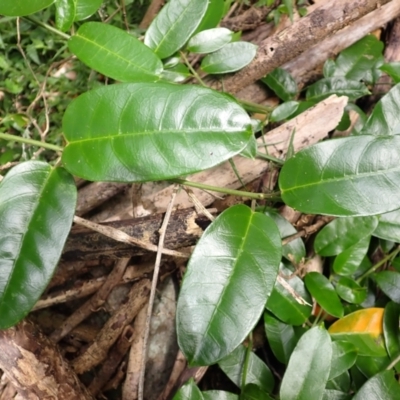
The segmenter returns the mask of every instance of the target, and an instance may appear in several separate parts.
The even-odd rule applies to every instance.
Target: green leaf
[[[336,215],[340,216],[373,215],[388,212],[399,208],[400,188],[400,165],[398,161],[400,157],[400,136],[379,136],[361,135],[322,142],[298,152],[295,156],[286,161],[280,173],[279,182],[283,201],[288,205],[304,213]]]
[[[400,208],[389,213],[382,214],[379,219],[379,222],[377,227],[373,233],[373,236],[383,239],[398,242],[400,242]]]
[[[125,82],[138,80],[143,81],[154,81],[158,80],[163,68],[161,60],[146,46],[137,39],[121,29],[105,24],[98,22],[89,22],[82,25],[77,32],[68,42],[68,46],[71,52],[75,54],[80,60],[90,67],[103,74],[117,80]]]
[[[92,15],[99,9],[103,2],[103,0],[76,0],[76,14],[75,19],[76,21],[80,21],[86,19]]]
[[[393,302],[388,302],[385,307],[384,315],[383,320],[383,330],[385,342],[386,349],[392,361],[393,360],[400,355],[400,333],[399,329],[400,311],[400,306]],[[399,363],[396,364],[399,365]]]
[[[389,75],[393,80],[396,84],[400,82],[400,62],[389,62],[391,63],[386,63],[382,65],[381,65],[379,69]]]
[[[379,287],[390,299],[396,303],[400,303],[400,273],[396,271],[382,271],[375,274],[375,278],[377,283]]]
[[[323,69],[323,75],[326,79],[327,78],[333,77],[336,66],[336,65],[335,61],[331,59],[327,59],[324,64]]]
[[[386,367],[390,364],[390,360],[387,356],[383,357],[378,357],[358,356],[355,364],[357,367],[367,378],[371,378],[373,376],[386,369]]]
[[[270,116],[270,121],[273,122],[279,122],[284,120],[288,118],[293,114],[295,113],[299,106],[299,102],[295,101],[288,101],[284,103],[283,103],[277,107],[273,110]]]
[[[231,41],[233,34],[233,32],[226,28],[215,28],[202,31],[193,36],[188,42],[187,49],[192,52],[201,54],[204,53],[210,53],[218,50]]]
[[[183,64],[178,64],[168,69],[164,69],[164,70],[161,75],[162,79],[168,81],[177,83],[182,82],[186,79],[191,76],[189,69]]]
[[[0,7],[0,14],[7,16],[24,16],[35,13],[53,4],[55,0],[28,0],[30,1],[24,0],[1,0]]]
[[[254,384],[249,384],[247,385],[246,385],[242,392],[240,399],[243,400],[258,400],[262,399],[263,400],[274,400],[269,394],[264,391],[258,386]]]
[[[268,312],[264,312],[264,325],[268,342],[271,348],[271,349],[278,361],[284,364],[287,364],[290,358],[290,356],[297,343],[297,339],[292,325],[286,324],[280,321]]]
[[[359,355],[364,356],[371,356],[382,357],[386,356],[386,351],[383,342],[383,308],[369,308],[353,312],[340,319],[329,327],[329,332],[333,340],[345,340],[354,344],[358,351]]]
[[[363,385],[353,398],[353,400],[365,400],[388,399],[397,399],[400,389],[400,387],[394,376],[394,372],[390,370],[381,372],[370,379]]]
[[[298,91],[298,87],[296,82],[292,76],[285,70],[281,68],[277,68],[274,70],[264,78],[261,79],[269,88],[275,92],[275,93],[281,100],[286,101],[292,100],[296,95]]]
[[[349,394],[341,392],[341,391],[325,389],[322,399],[323,400],[349,400],[352,398]]]
[[[205,400],[239,400],[239,396],[235,394],[228,392],[224,391],[212,390],[209,390],[202,392],[203,398]]]
[[[301,304],[277,281],[265,307],[282,321],[288,324],[297,326],[302,324],[310,317],[312,310],[311,305]],[[311,303],[311,299],[308,293],[305,289],[303,282],[298,276],[292,276],[286,281],[299,296],[300,296],[309,304]],[[282,267],[280,272],[287,276],[288,276],[292,273],[289,269]]]
[[[233,351],[242,342],[258,321],[275,282],[281,257],[281,241],[278,229],[270,218],[260,213],[256,213],[244,205],[237,205],[226,210],[208,227],[197,244],[189,262],[182,286],[177,308],[177,322],[178,342],[190,365],[207,365],[214,364]]]
[[[280,390],[280,398],[283,400],[306,400],[322,398],[329,375],[332,355],[332,344],[328,333],[323,327],[314,327],[308,331],[302,336],[293,352],[283,378]]]
[[[345,372],[353,366],[357,358],[357,350],[355,346],[351,343],[346,341],[336,341],[332,343],[332,357],[331,368],[329,376],[329,380],[333,379]]]
[[[308,101],[319,102],[334,94],[341,96],[346,96],[353,101],[370,93],[364,83],[357,81],[350,80],[342,77],[334,77],[328,78],[321,79],[314,84],[310,85],[306,93],[306,100]]]
[[[164,83],[137,83],[112,85],[83,94],[71,103],[64,114],[63,130],[68,143],[63,153],[62,159],[66,167],[71,173],[92,181],[115,181],[128,182],[162,180],[184,175],[212,167],[230,158],[245,148],[252,134],[250,117],[232,98],[209,89],[193,86],[181,86]]]
[[[271,392],[273,389],[275,384],[273,375],[267,366],[257,355],[250,351],[249,356],[246,373],[246,384],[252,383],[258,385],[264,392]],[[242,380],[243,370],[245,362],[247,350],[246,346],[240,345],[231,354],[219,361],[218,365],[231,380],[234,384],[240,388],[242,387]]]
[[[222,47],[222,48],[215,52],[206,56],[202,61],[201,65],[201,69],[205,72],[212,74],[221,74],[238,71],[250,63],[256,55],[257,48],[258,47],[248,42],[243,42],[239,41],[239,42],[230,43]]]
[[[64,32],[70,29],[74,21],[76,13],[76,4],[77,0],[56,0],[55,4],[56,8],[56,27],[60,30]]]
[[[351,46],[341,52],[337,58],[335,63],[335,67],[332,76],[337,77],[344,77],[350,80],[358,81],[362,81],[370,83],[374,83],[379,76],[377,66],[384,61],[382,54],[383,48],[383,42],[379,40],[373,35],[368,35],[363,38]]]
[[[371,236],[367,236],[352,246],[342,251],[335,259],[333,265],[333,269],[337,274],[342,275],[353,275],[360,265],[367,253],[370,244]]]
[[[208,4],[208,0],[170,0],[161,10],[152,22],[145,35],[144,43],[152,49],[162,59],[170,56],[183,47],[186,42],[199,25],[206,12]]]
[[[183,385],[175,395],[174,394],[173,400],[204,400],[204,397],[192,378],[189,381]]]
[[[297,264],[306,256],[306,252],[304,243],[301,238],[297,238],[282,247],[283,252],[283,256],[287,258],[290,262],[294,260]],[[283,239],[297,233],[297,231],[289,221],[288,221],[275,210],[276,209],[270,209],[264,210],[264,213],[273,219],[277,226],[280,232],[282,240]]]
[[[56,267],[71,226],[75,208],[77,193],[73,177],[62,168],[53,168],[44,162],[34,161],[29,161],[20,164],[11,169],[0,184],[0,219],[1,223],[0,244],[1,273],[0,286],[0,329],[5,329],[15,324],[28,314],[43,292],[51,278]]]
[[[345,393],[350,391],[351,383],[350,375],[348,371],[344,371],[343,373],[328,381],[326,385],[326,389],[328,389],[337,390]],[[331,367],[332,369],[332,364]]]
[[[335,289],[338,294],[341,298],[349,303],[355,304],[359,304],[363,303],[367,296],[367,288],[360,286],[357,282],[352,279],[348,277],[341,277],[337,283]]]
[[[320,230],[315,239],[314,248],[317,253],[323,256],[332,256],[336,255],[360,242],[363,239],[370,236],[375,229],[378,223],[378,218],[373,216],[369,217],[360,217],[338,218],[332,221]]]
[[[210,0],[208,6],[207,10],[202,20],[199,25],[195,31],[195,33],[205,30],[217,27],[221,20],[223,16],[225,1],[223,0]]]
[[[316,300],[319,305],[329,314],[334,316],[340,319],[344,314],[343,307],[339,298],[332,284],[325,276],[320,273],[316,272],[310,272],[305,275],[304,281],[306,286],[308,290],[311,294]]]
[[[384,135],[391,135],[400,134],[400,83],[391,89],[386,95],[381,98],[375,106],[370,116],[359,134]]]

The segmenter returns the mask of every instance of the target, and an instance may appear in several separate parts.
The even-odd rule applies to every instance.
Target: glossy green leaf
[[[336,341],[332,343],[332,357],[331,368],[329,376],[329,380],[333,379],[350,369],[355,362],[357,358],[357,350],[355,346],[351,343],[346,341]]]
[[[373,35],[368,35],[357,42],[340,53],[335,62],[335,67],[332,76],[341,77],[356,81],[362,81],[370,83],[374,83],[379,76],[379,72],[378,65],[383,62],[383,58],[382,54],[383,48],[383,42],[379,40]]]
[[[385,342],[386,349],[392,361],[393,360],[400,355],[400,333],[399,329],[400,315],[400,306],[393,302],[388,302],[385,307],[384,315],[383,320],[383,330]]]
[[[210,53],[218,50],[231,41],[233,32],[226,28],[214,28],[199,32],[190,39],[187,46],[187,49],[192,52],[201,54],[204,53]]]
[[[352,246],[347,248],[337,255],[334,261],[333,265],[333,269],[337,274],[342,275],[352,275],[358,269],[367,253],[370,244],[371,236],[366,236],[358,242]]]
[[[326,78],[334,77],[333,76],[336,66],[335,61],[331,59],[327,59],[324,64],[323,69],[323,76]]]
[[[73,177],[62,168],[53,168],[46,163],[37,161],[30,161],[22,163],[11,169],[0,184],[0,219],[1,223],[0,244],[1,273],[0,286],[0,329],[5,329],[15,324],[25,316],[35,304],[45,289],[56,267],[71,226],[74,215],[77,193]]]
[[[76,4],[77,0],[55,0],[56,12],[56,27],[60,30],[64,32],[71,28],[75,18],[76,12]]]
[[[363,303],[367,296],[367,288],[359,285],[356,281],[348,277],[341,277],[338,281],[335,288],[337,293],[341,298],[349,303],[355,304],[359,304]]]
[[[382,357],[386,356],[386,351],[384,346],[383,331],[383,308],[369,308],[353,312],[340,319],[329,327],[329,332],[333,340],[344,340],[353,343],[358,351],[359,355],[364,356],[371,356]]]
[[[188,68],[183,64],[178,64],[168,69],[164,69],[161,75],[162,79],[171,82],[179,83],[185,81],[189,76],[190,78],[191,74]]]
[[[53,4],[55,0],[28,0],[30,1],[24,0],[1,0],[0,5],[0,14],[7,16],[24,16],[35,13]]]
[[[235,394],[228,392],[224,391],[212,390],[209,390],[202,392],[203,398],[205,400],[239,400],[239,396]]]
[[[258,385],[263,390],[270,393],[274,387],[274,378],[270,370],[267,366],[257,355],[250,350],[246,372],[246,384],[252,383]],[[245,363],[247,349],[244,345],[240,345],[231,354],[219,361],[218,365],[231,380],[240,388],[242,387],[242,382],[243,370]]]
[[[373,235],[379,238],[393,241],[400,242],[400,208],[389,213],[382,214],[379,219],[379,222],[377,227],[373,233]]]
[[[276,69],[266,76],[266,77],[261,79],[270,89],[274,91],[277,96],[284,101],[288,101],[293,99],[296,95],[298,91],[297,83],[291,75],[285,70],[281,68],[276,68]]]
[[[386,367],[390,364],[390,360],[388,356],[382,357],[378,357],[358,356],[355,364],[360,371],[368,378],[370,378],[380,372],[386,369]]]
[[[323,394],[322,400],[349,400],[353,397],[352,396],[346,393],[341,392],[336,390],[332,390],[326,389]]]
[[[315,84],[310,85],[306,93],[306,100],[308,101],[319,102],[334,94],[341,96],[347,96],[351,100],[355,100],[366,95],[370,94],[369,90],[364,83],[357,81],[350,80],[342,77],[333,77],[331,78],[325,78],[318,80]]]
[[[315,299],[320,306],[329,314],[334,316],[340,319],[344,314],[343,307],[339,298],[332,284],[325,276],[320,273],[316,272],[307,273],[304,279],[305,284],[308,290]]]
[[[386,95],[381,98],[375,106],[371,114],[360,133],[362,134],[381,135],[391,135],[400,134],[400,84],[396,84]]]
[[[76,14],[75,19],[76,21],[80,21],[86,19],[92,15],[99,9],[103,2],[103,0],[76,0]]]
[[[266,305],[266,308],[282,321],[288,324],[298,326],[296,325],[301,325],[310,317],[312,310],[312,306],[305,304],[301,304],[278,282],[277,282],[270,296]],[[286,281],[302,299],[309,304],[311,304],[311,299],[305,288],[302,280],[297,276],[292,276]],[[280,272],[287,276],[291,275],[292,271],[286,268],[281,268]]]
[[[316,214],[327,214],[341,216],[372,215],[388,212],[399,208],[400,188],[400,165],[398,161],[400,157],[400,136],[382,136],[363,135],[326,141],[309,147],[299,152],[293,157],[286,161],[280,173],[279,182],[283,201],[288,205],[302,212]]]
[[[395,83],[400,83],[400,62],[396,61],[398,62],[392,62],[381,65],[379,69],[387,74],[392,78]]]
[[[242,42],[240,41],[227,44],[217,51],[206,56],[201,63],[201,70],[210,74],[221,74],[238,71],[250,63],[256,55],[257,48],[258,47],[248,42]]]
[[[217,362],[232,352],[244,339],[253,328],[259,319],[275,282],[281,257],[281,241],[278,229],[272,220],[264,214],[254,212],[244,205],[236,205],[223,212],[206,230],[193,251],[183,282],[177,308],[177,329],[179,346],[191,365],[209,365]]]
[[[145,35],[144,43],[152,49],[162,59],[170,56],[183,47],[189,38],[199,25],[206,12],[208,4],[208,0],[170,0],[161,10],[152,22]]]
[[[397,399],[400,391],[400,387],[397,381],[394,376],[394,372],[392,370],[388,371],[384,371],[374,376],[365,383],[355,395],[352,400],[365,400],[388,399]]]
[[[110,25],[97,22],[89,22],[82,25],[74,36],[72,36],[68,43],[69,50],[73,53],[83,62],[90,67],[105,75],[117,80],[124,82],[137,81],[154,81],[158,80],[163,68],[161,60],[146,46],[140,41],[123,30]]]
[[[340,391],[345,393],[350,391],[351,385],[351,380],[350,375],[348,371],[344,371],[343,373],[328,381],[326,385],[326,389],[330,389]]]
[[[217,27],[221,20],[223,16],[225,1],[223,0],[210,0],[208,5],[207,10],[202,20],[199,25],[195,31],[195,33],[205,30]]]
[[[390,299],[396,303],[400,304],[400,273],[396,271],[381,271],[383,272],[376,273],[375,276],[376,281],[379,287]]]
[[[339,218],[332,221],[321,229],[317,235],[314,244],[314,248],[317,253],[323,256],[334,256],[351,247],[370,235],[375,230],[378,223],[378,218],[373,216],[369,217],[361,217]]]
[[[280,393],[281,400],[306,400],[322,398],[326,383],[328,380],[332,355],[332,344],[328,333],[323,327],[314,327],[305,333],[300,339],[292,354],[281,384]]]
[[[195,383],[192,377],[191,379],[180,388],[178,392],[174,395],[173,400],[204,400],[202,393]]]
[[[284,120],[288,118],[293,114],[295,113],[299,106],[299,102],[295,101],[288,101],[284,103],[283,103],[277,107],[273,110],[270,116],[270,121],[273,122],[279,122]]]
[[[294,261],[298,263],[306,256],[306,252],[304,243],[301,238],[297,238],[282,247],[283,252],[283,256],[290,261]],[[273,209],[269,209],[263,212],[267,215],[272,218],[276,224],[280,232],[282,240],[283,239],[297,233],[297,231],[290,222],[289,222],[277,212]]]
[[[269,394],[264,391],[258,386],[254,384],[250,384],[246,385],[241,394],[240,400],[259,400],[261,399],[264,400],[274,400]]]
[[[230,158],[244,149],[252,134],[250,117],[233,99],[210,89],[193,86],[181,86],[164,83],[137,83],[113,85],[105,87],[83,94],[71,103],[64,114],[63,130],[68,143],[63,153],[63,162],[67,169],[75,175],[94,181],[123,181],[128,182],[161,180],[189,174],[218,164]]]
[[[296,345],[298,340],[296,336],[292,325],[286,324],[280,321],[268,312],[264,312],[264,325],[267,338],[272,351],[280,363],[287,364],[291,354]]]

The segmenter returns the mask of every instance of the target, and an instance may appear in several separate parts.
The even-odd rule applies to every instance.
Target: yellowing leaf
[[[383,318],[384,308],[370,308],[351,313],[335,322],[329,329],[328,331],[334,340],[346,340],[354,344],[358,351],[359,355],[382,357],[386,355],[386,351],[384,346],[383,331]]]

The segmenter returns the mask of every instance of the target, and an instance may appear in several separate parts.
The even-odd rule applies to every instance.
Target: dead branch
[[[55,345],[46,336],[42,334],[34,323],[26,320],[9,329],[0,331],[0,367],[21,395],[30,400],[39,400],[55,398],[59,400],[66,400],[77,399],[88,400],[92,398],[69,365],[63,358]]]
[[[278,67],[298,56],[306,50],[367,14],[390,2],[391,0],[338,0],[323,5],[284,30],[273,36],[268,38],[262,42],[252,63],[239,72],[229,77],[224,80],[224,90],[231,93],[237,93],[243,88],[263,77]]]

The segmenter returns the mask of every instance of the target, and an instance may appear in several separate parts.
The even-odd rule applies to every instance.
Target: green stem
[[[2,133],[0,133],[0,139],[3,139],[9,141],[13,141],[32,145],[48,149],[55,151],[63,151],[63,147],[62,147],[44,142],[27,138],[25,138],[13,135]]]
[[[183,51],[180,52],[180,53],[183,60],[189,69],[192,74],[198,81],[203,87],[207,87],[207,86],[196,71],[192,66]]]
[[[64,39],[70,39],[70,35],[67,34],[43,22],[31,16],[25,16],[23,18],[37,25],[42,27],[47,30],[63,38]]]
[[[280,159],[277,158],[261,152],[257,152],[256,155],[259,158],[274,162],[280,165],[282,165],[286,162],[284,160]]]
[[[397,255],[400,251],[400,244],[397,248],[368,270],[357,279],[356,282],[359,283],[368,276],[370,275],[378,269],[388,261],[396,257]]]
[[[249,342],[246,349],[245,358],[243,367],[242,371],[241,388],[242,393],[246,385],[248,368],[249,368],[250,354],[252,352],[253,342],[253,336],[252,332],[250,332],[249,337]]]
[[[272,108],[267,106],[265,106],[255,103],[239,99],[236,100],[248,111],[251,112],[258,112],[260,113],[269,115],[272,111]]]
[[[209,185],[196,182],[189,181],[182,179],[172,179],[171,181],[182,185],[187,186],[193,187],[209,191],[227,194],[230,195],[245,197],[258,200],[262,200],[266,199],[273,200],[280,200],[280,196],[276,193],[269,194],[248,192],[237,190],[227,188],[223,188]]]

